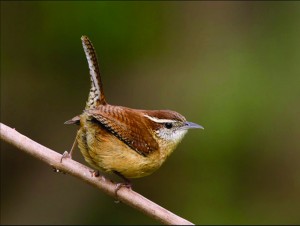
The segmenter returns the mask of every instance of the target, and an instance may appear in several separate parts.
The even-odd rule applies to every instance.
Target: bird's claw
[[[115,189],[115,194],[118,199],[118,191],[123,187],[128,188],[126,189],[132,190],[132,184],[130,182],[127,182],[123,183],[117,183]]]
[[[68,153],[70,152],[65,151],[62,155],[60,162],[61,164],[62,162],[62,160],[66,158],[68,158],[72,159],[72,156]]]
[[[91,176],[94,177],[99,177],[100,176],[100,172],[97,170],[90,170]]]

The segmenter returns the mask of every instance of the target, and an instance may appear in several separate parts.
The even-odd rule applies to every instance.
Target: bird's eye
[[[165,127],[168,129],[171,129],[173,127],[172,123],[165,123]]]

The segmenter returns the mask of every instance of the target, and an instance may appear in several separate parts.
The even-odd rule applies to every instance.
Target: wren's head
[[[203,127],[195,123],[190,122],[186,121],[185,117],[178,113],[174,111],[166,110],[154,110],[152,111],[148,111],[144,113],[144,116],[149,119],[149,123],[150,122],[152,126],[151,127],[154,131],[154,132],[157,137],[165,142],[169,143],[170,142],[175,143],[179,143],[187,132],[188,129],[197,128],[204,129]]]

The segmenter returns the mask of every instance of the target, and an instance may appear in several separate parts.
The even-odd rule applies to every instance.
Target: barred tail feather
[[[87,36],[82,36],[81,38],[83,47],[88,63],[90,71],[91,85],[88,100],[86,103],[86,107],[85,108],[86,110],[94,108],[100,105],[105,105],[106,103],[100,73],[99,67],[97,59],[96,52],[91,42]]]

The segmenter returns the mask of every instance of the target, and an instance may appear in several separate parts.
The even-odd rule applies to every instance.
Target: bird
[[[204,129],[202,126],[192,122],[188,122],[184,116],[175,111],[169,110],[151,110],[135,109],[127,107],[108,104],[105,97],[96,52],[91,41],[87,36],[83,35],[81,38],[82,44],[89,67],[91,86],[85,108],[82,113],[65,122],[65,124],[75,124],[79,126],[75,140],[70,152],[65,152],[62,158],[71,157],[77,142],[80,150],[86,162],[95,169],[95,172],[103,171],[116,174],[124,180],[122,184],[131,189],[131,178],[140,178],[149,175],[158,170],[176,148],[189,129]]]

